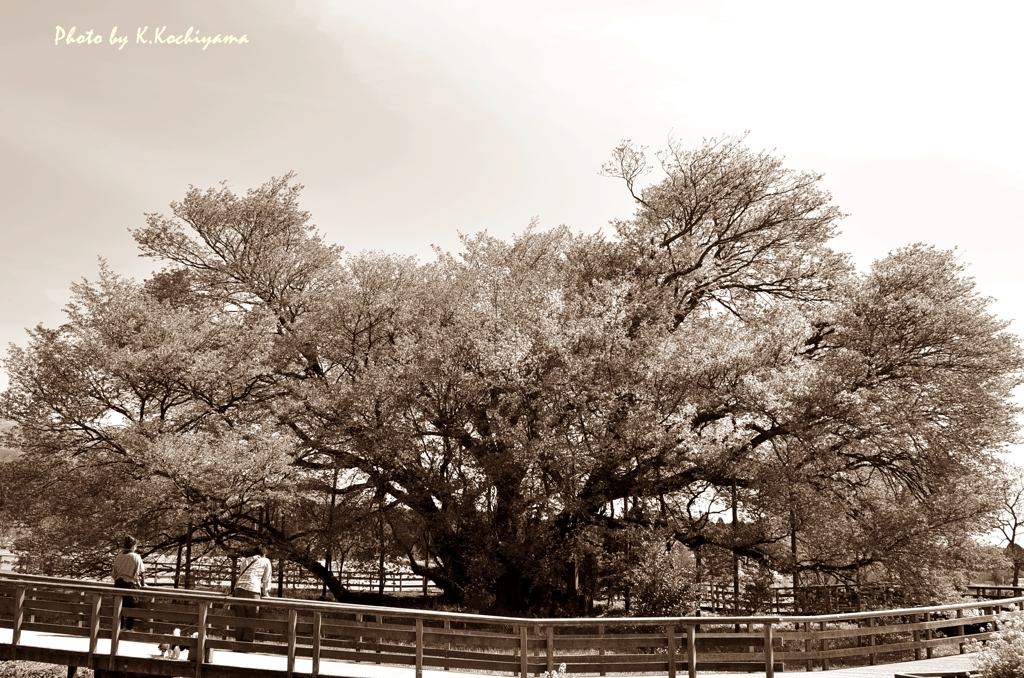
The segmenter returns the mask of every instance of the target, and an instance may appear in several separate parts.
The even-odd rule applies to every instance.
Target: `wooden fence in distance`
[[[391,594],[414,594],[427,595],[441,593],[440,589],[422,577],[407,571],[388,570],[383,573],[360,569],[336,573],[342,585],[350,590],[372,592],[381,591]],[[237,572],[232,569],[231,558],[219,557],[192,561],[189,571],[192,586],[198,588],[216,588],[228,591]],[[281,591],[293,593],[319,591],[323,588],[322,581],[296,564],[285,561],[273,561],[274,574],[271,589],[276,591],[280,576]],[[147,583],[163,586],[174,586],[176,567],[174,561],[167,558],[147,561]],[[182,571],[180,586],[184,587],[184,571]],[[283,566],[283,572],[277,572]]]
[[[1024,596],[1024,586],[998,585],[976,585],[966,585],[967,594],[975,598],[994,600],[998,599]]]
[[[769,589],[756,592],[741,589],[738,602],[731,583],[705,583],[702,588],[700,605],[702,610],[716,614],[752,614],[757,613],[786,615],[799,614],[828,614],[861,611],[867,609],[891,609],[905,606],[902,591],[898,587],[880,584],[856,585],[813,585],[794,588],[787,586],[774,586]]]

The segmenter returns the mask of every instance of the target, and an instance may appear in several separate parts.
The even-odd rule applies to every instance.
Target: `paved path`
[[[975,670],[975,654],[965,654],[931,659],[881,665],[808,672],[802,670],[790,671],[778,675],[785,676],[795,674],[800,674],[815,678],[894,678],[895,674],[935,673],[944,672],[948,673]],[[713,674],[715,678],[764,678],[764,672],[744,674]]]
[[[815,678],[894,678],[894,674],[952,672],[973,670],[975,655],[967,654],[901,663],[813,672],[805,675]],[[320,675],[350,678],[411,678],[415,675],[412,667],[385,666],[368,663],[345,662],[321,659]],[[212,654],[212,664],[254,669],[286,670],[286,658],[282,655],[214,650]],[[19,645],[84,652],[88,651],[89,638],[42,632],[24,631]],[[160,660],[160,654],[155,644],[132,641],[120,641],[118,655],[122,656]],[[495,676],[468,672],[425,669],[423,678],[495,678]],[[716,678],[765,678],[762,672],[741,674],[701,673]],[[297,657],[295,669],[297,673],[311,673],[311,659]],[[99,639],[96,655],[108,655],[110,650],[110,639]],[[10,644],[12,633],[10,629],[0,628],[0,644]],[[803,670],[785,672],[783,676],[795,673],[806,674]],[[682,671],[676,675],[685,678],[686,672]]]
[[[409,668],[321,659],[320,675],[354,678],[412,678],[415,673],[413,666]],[[287,666],[287,658],[279,654],[245,653],[222,650],[213,650],[210,664],[251,669],[267,669],[285,672]],[[23,631],[19,645],[40,648],[65,650],[88,653],[89,638],[42,632]],[[156,644],[121,640],[118,645],[118,656],[173,662],[176,660],[163,660]],[[309,674],[312,669],[311,659],[296,657],[295,672]],[[424,678],[452,678],[453,672],[424,669]],[[97,644],[96,655],[110,655],[110,640],[99,638]],[[11,644],[12,629],[0,628],[0,644]],[[456,672],[459,677],[466,676],[473,678],[475,674]],[[188,661],[187,650],[178,661]]]

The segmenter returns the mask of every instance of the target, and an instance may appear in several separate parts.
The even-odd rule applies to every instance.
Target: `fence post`
[[[809,635],[804,642],[804,651],[809,654],[813,651],[813,641]],[[811,658],[807,658],[805,664],[806,664],[805,668],[807,672],[811,672],[813,669],[813,661]],[[811,630],[810,622],[804,622],[804,631],[809,634]]]
[[[696,664],[697,660],[696,643],[696,628],[692,625],[686,626],[687,636],[687,650],[688,672],[688,678],[696,678]]]
[[[912,633],[913,641],[915,645],[914,652],[916,661],[921,659],[921,648],[917,644],[920,640],[920,630],[915,629]],[[916,625],[920,620],[920,615],[916,613],[912,615],[912,623]]]
[[[364,636],[360,635],[357,640],[356,645],[356,649],[357,653],[361,653],[364,640]],[[355,619],[361,629],[363,626],[363,616],[360,612],[355,614]],[[357,658],[356,662],[360,661]]]
[[[826,656],[822,656],[822,670],[825,671],[829,670],[830,666],[829,660]],[[828,641],[824,636],[821,640],[821,647],[823,655],[827,651],[828,645]],[[821,631],[823,632],[827,630],[827,624],[824,620],[821,623]]]
[[[108,668],[113,672],[115,665],[115,658],[118,650],[120,630],[120,622],[123,600],[121,595],[113,595],[113,608],[111,616],[111,634],[110,651],[108,664]]]
[[[92,600],[92,605],[90,619],[90,627],[89,644],[87,666],[92,666],[92,658],[96,651],[98,643],[98,638],[100,627],[101,594],[94,594]]]
[[[423,622],[422,618],[416,618],[416,643],[415,666],[415,678],[422,678],[423,672],[423,654],[424,635]]]
[[[380,645],[381,638],[379,634],[374,638],[375,647],[375,651],[378,656],[381,652]],[[378,625],[383,625],[383,615],[377,614],[376,618]],[[381,664],[380,659],[378,658],[375,664]]]
[[[873,666],[876,665],[877,659],[877,653],[873,651],[869,653],[869,665]],[[869,634],[869,646],[874,647],[876,643],[876,637],[874,633]],[[874,617],[867,617],[867,624],[869,628],[873,627],[875,621]]]
[[[294,674],[296,647],[296,635],[297,613],[296,609],[288,609],[288,618],[286,630],[287,654],[287,660],[286,671],[289,678]]]
[[[198,611],[197,630],[195,653],[195,677],[200,678],[202,674],[202,668],[205,657],[206,627],[206,623],[209,604],[208,602],[203,601],[199,603]]]
[[[675,659],[676,649],[675,624],[673,623],[666,626],[667,640],[668,668],[668,678],[676,678],[676,663]]]
[[[153,634],[154,630],[153,624],[154,620],[153,618],[147,618],[146,623],[148,628],[147,631],[148,633]],[[147,600],[148,602],[146,606],[148,606],[156,603],[156,597],[148,597]]]
[[[965,644],[962,640],[965,634],[965,629],[962,624],[957,627],[957,634],[961,637],[961,641],[959,644],[959,653],[964,655],[965,651]],[[957,619],[962,619],[964,615],[963,614],[963,609],[957,609]]]
[[[603,641],[603,637],[605,633],[605,626],[602,624],[598,625],[599,645],[599,656],[603,657],[605,653]],[[601,676],[605,676],[606,672],[602,670],[599,675]],[[599,660],[603,668],[603,659]]]
[[[933,650],[930,643],[926,649],[926,659],[933,659]],[[930,627],[925,630],[925,640],[929,642],[932,638],[932,630]],[[929,613],[925,613],[925,621],[928,622],[932,621],[932,613],[928,612]]]
[[[521,678],[528,678],[528,626],[524,624],[520,626],[520,660]]]
[[[554,652],[553,627],[554,626],[548,625],[546,629],[546,656],[547,660],[546,663],[547,671],[550,672],[554,670],[553,657]]]
[[[765,667],[766,678],[774,678],[774,658],[773,635],[773,622],[766,622],[764,625],[764,645]]]
[[[26,588],[17,588],[14,597],[13,623],[12,632],[12,659],[17,659],[17,647],[19,643],[24,621],[24,605],[26,594]]]
[[[316,610],[313,617],[312,644],[312,649],[311,653],[312,665],[311,674],[312,678],[318,678],[320,667],[320,657],[322,624],[322,613]]]
[[[445,620],[444,623],[445,635],[447,639],[446,644],[444,671],[450,671],[449,658],[451,647],[451,637],[450,633],[451,625],[450,620]]]

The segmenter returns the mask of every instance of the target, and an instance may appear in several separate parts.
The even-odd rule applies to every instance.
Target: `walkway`
[[[260,618],[237,616],[239,606],[251,605],[251,601],[204,592],[146,587],[137,609],[122,608],[122,590],[103,584],[4,572],[0,576],[0,657],[159,675],[229,678],[258,675],[343,676],[349,678],[489,676],[499,674],[530,678],[567,662],[570,674],[618,676],[640,674],[681,678],[695,665],[701,674],[771,678],[786,665],[790,673],[804,673],[803,667],[845,662],[877,665],[815,672],[819,678],[889,678],[899,673],[952,673],[972,670],[974,656],[961,654],[969,637],[985,640],[1001,606],[1022,602],[1021,598],[921,608],[803,617],[721,617],[529,619],[376,607],[285,599],[260,600]],[[156,644],[176,640],[170,633],[180,627],[183,644],[200,649],[186,661],[161,658]],[[251,628],[258,634],[256,644],[233,641],[238,628]],[[950,655],[931,660],[884,664],[906,656],[931,654]],[[120,619],[136,617],[136,632],[117,631]]]
[[[817,678],[892,678],[896,675],[922,675],[942,673],[972,672],[975,667],[975,654],[966,654],[916,661],[902,662],[902,663],[817,671],[807,674],[800,669],[793,671],[787,671],[786,675],[793,673],[803,674]],[[764,672],[751,674],[714,674],[714,678],[764,678]]]
[[[257,653],[247,653],[213,650],[210,662],[203,663],[204,675],[217,674],[217,667],[246,669],[252,671],[273,671],[286,672],[287,658],[281,655]],[[348,678],[413,678],[415,671],[414,667],[406,668],[325,660],[320,662],[320,675],[337,676]],[[37,648],[51,650],[61,650],[88,654],[89,638],[69,636],[61,634],[26,631],[22,635],[18,648]],[[177,660],[163,659],[155,644],[121,640],[118,647],[118,658],[131,658],[154,661],[168,667],[168,674],[191,669],[187,651]],[[309,658],[295,658],[295,673],[309,675],[313,669]],[[110,639],[99,639],[95,654],[106,659],[110,651]],[[452,673],[427,669],[423,671],[424,678],[452,678]],[[0,644],[11,644],[11,629],[0,628]],[[490,676],[458,672],[458,678],[494,678]]]
[[[811,672],[815,678],[893,678],[897,674],[929,674],[973,671],[975,667],[975,655],[967,654],[893,664]],[[286,657],[272,654],[231,652],[213,650],[210,663],[203,666],[210,673],[216,673],[215,667],[286,672]],[[416,672],[413,667],[404,668],[392,666],[322,660],[320,666],[320,674],[348,678],[412,678]],[[89,638],[28,631],[23,634],[20,646],[87,653]],[[178,668],[188,664],[186,652],[178,661],[163,659],[154,644],[128,641],[121,641],[118,656],[159,661]],[[312,671],[311,659],[296,658],[295,673],[308,675]],[[765,672],[736,674],[716,673],[714,678],[764,678]],[[452,678],[452,673],[441,670],[424,669],[423,678]],[[104,656],[109,654],[110,639],[100,639],[96,654]],[[0,644],[9,644],[11,640],[11,629],[0,628]],[[494,678],[490,675],[458,671],[459,678]],[[791,673],[805,673],[800,669]],[[169,672],[178,673],[171,668]]]

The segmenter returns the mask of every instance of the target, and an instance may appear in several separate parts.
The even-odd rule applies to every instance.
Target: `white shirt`
[[[255,555],[240,560],[240,574],[235,587],[258,593],[263,593],[269,588],[271,576],[271,562],[265,557]]]
[[[142,559],[136,552],[127,552],[118,555],[114,558],[112,566],[112,578],[116,581],[120,579],[140,585],[145,569]]]

